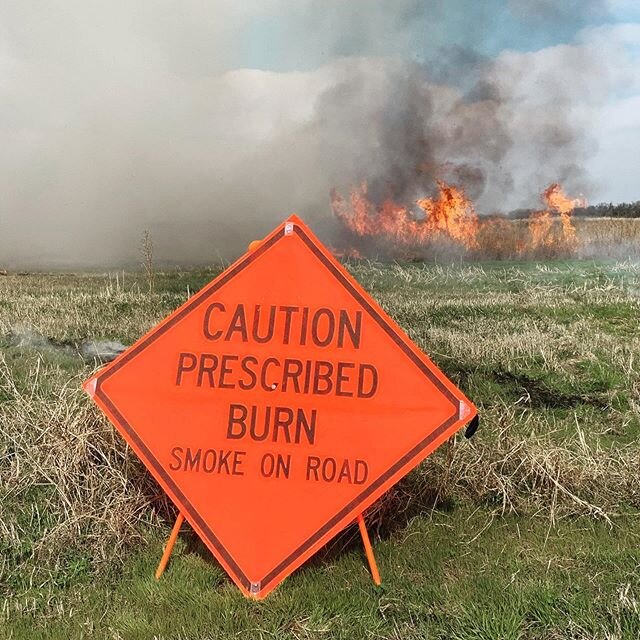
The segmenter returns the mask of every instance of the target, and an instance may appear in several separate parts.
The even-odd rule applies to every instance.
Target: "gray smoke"
[[[32,327],[26,325],[15,327],[4,336],[0,336],[0,346],[31,350],[41,353],[57,353],[69,357],[81,357],[87,362],[95,365],[110,362],[128,348],[120,342],[108,340],[87,340],[77,343],[62,343],[51,339],[43,335]]]
[[[574,44],[531,53],[504,52],[494,59],[480,53],[481,44],[498,36],[501,11],[529,19],[533,30],[575,19],[555,2],[512,0],[508,8],[496,9],[476,0],[382,1],[297,0],[289,5],[277,0],[154,2],[103,2],[72,0],[60,5],[27,2],[1,4],[0,14],[0,267],[106,266],[137,263],[141,232],[151,231],[158,261],[185,265],[233,257],[294,210],[330,240],[333,227],[328,198],[332,186],[343,190],[366,179],[375,197],[415,198],[431,193],[436,177],[462,184],[484,212],[537,205],[539,191],[552,181],[562,180],[570,192],[589,194],[593,182],[583,169],[594,143],[589,133],[590,115],[617,81],[609,71],[622,65],[619,50],[595,45],[586,37]],[[262,46],[286,72],[239,69],[245,51]],[[259,44],[265,27],[251,27],[277,10],[286,17],[286,31],[269,46]],[[457,42],[447,42],[451,12],[456,12]],[[581,4],[591,13],[605,11],[605,3],[592,0]]]

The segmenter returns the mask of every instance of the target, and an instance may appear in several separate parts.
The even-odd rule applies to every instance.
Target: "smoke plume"
[[[530,29],[564,28],[574,17],[569,4],[603,15],[605,2],[563,3],[513,0],[500,10],[472,0],[339,1],[335,0],[264,1],[102,2],[71,0],[63,4],[3,3],[0,15],[0,268],[107,266],[136,263],[141,233],[150,230],[158,261],[185,265],[232,257],[294,210],[305,218],[329,241],[333,230],[328,192],[367,180],[375,197],[418,197],[431,194],[436,177],[462,184],[484,213],[537,204],[538,193],[552,181],[563,181],[570,192],[588,195],[594,183],[583,167],[595,144],[589,133],[590,116],[620,78],[609,70],[623,66],[619,49],[581,37],[568,44],[525,54],[507,50],[490,56],[485,45],[500,39],[505,17],[527,22]],[[252,69],[251,53],[270,56],[275,71]]]

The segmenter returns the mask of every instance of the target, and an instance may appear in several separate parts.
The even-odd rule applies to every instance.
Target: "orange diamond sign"
[[[245,595],[261,599],[476,414],[476,409],[341,266],[299,218],[293,216],[114,361],[85,383],[85,387]]]

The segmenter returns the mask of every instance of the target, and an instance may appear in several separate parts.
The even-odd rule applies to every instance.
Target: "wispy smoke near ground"
[[[614,42],[591,41],[588,33],[573,44],[530,53],[504,52],[493,58],[482,52],[482,43],[496,37],[501,24],[496,14],[511,12],[538,29],[572,19],[572,13],[544,0],[493,8],[474,0],[449,2],[300,0],[283,12],[283,2],[121,2],[103,3],[74,0],[56,6],[30,2],[4,3],[0,10],[0,267],[105,266],[135,262],[142,230],[151,230],[158,260],[189,264],[234,256],[293,210],[310,220],[325,237],[331,237],[329,190],[367,179],[375,192],[405,197],[428,194],[435,176],[461,182],[485,212],[537,205],[537,193],[551,181],[562,180],[569,191],[588,195],[595,182],[582,169],[594,145],[589,131],[591,114],[621,78],[626,64]],[[287,16],[279,57],[282,72],[243,69],[246,51],[260,46],[260,31],[254,24],[275,11]],[[448,43],[443,34],[450,11],[456,11],[457,39]],[[588,12],[604,12],[605,4],[589,0]],[[432,48],[421,32],[440,39]]]

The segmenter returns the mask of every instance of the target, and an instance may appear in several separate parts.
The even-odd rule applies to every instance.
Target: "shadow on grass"
[[[365,519],[371,540],[374,547],[376,542],[388,540],[405,530],[414,518],[422,516],[429,516],[434,512],[447,513],[453,511],[455,505],[454,501],[446,496],[446,489],[418,473],[414,472],[403,479],[368,510],[365,514]],[[345,555],[353,553],[362,553],[363,562],[366,563],[362,542],[356,520],[332,539],[300,567],[301,570],[335,562]],[[195,554],[211,566],[219,566],[218,562],[205,544],[187,524],[180,535],[185,545],[185,554]],[[174,520],[177,514],[171,505],[165,504],[166,509],[163,513],[171,524]]]

